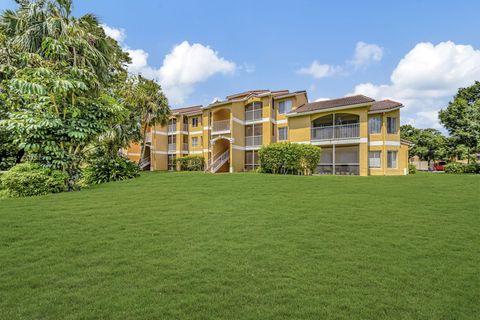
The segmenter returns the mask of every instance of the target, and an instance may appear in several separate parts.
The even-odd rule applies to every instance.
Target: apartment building
[[[276,142],[289,142],[315,145],[321,147],[321,159],[316,173],[321,174],[352,175],[402,175],[408,173],[408,143],[400,139],[400,110],[403,106],[401,103],[389,100],[378,101],[362,95],[309,103],[306,91],[287,91],[254,90],[228,96],[224,101],[218,101],[207,106],[196,106],[174,109],[167,125],[151,128],[147,138],[146,152],[148,156],[142,163],[143,168],[153,170],[176,170],[175,158],[188,155],[199,155],[205,157],[209,172],[239,172],[253,170],[259,166],[258,151],[261,146]],[[133,160],[139,160],[139,145],[133,145],[125,152]]]

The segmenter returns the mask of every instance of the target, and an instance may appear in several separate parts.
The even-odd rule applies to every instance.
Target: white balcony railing
[[[245,145],[248,146],[258,146],[262,145],[262,135],[257,135],[259,136],[246,136],[245,139]]]
[[[183,123],[182,128],[183,131],[188,132],[188,123]]]
[[[359,123],[354,123],[356,124],[338,125],[322,127],[313,127],[311,130],[311,140],[328,140],[341,139],[356,138],[360,137],[359,132]]]
[[[176,124],[169,124],[168,127],[168,133],[174,133],[176,130]]]
[[[212,126],[212,133],[219,132],[229,131],[230,129],[230,120],[222,120],[218,121],[213,121]]]
[[[261,109],[259,110],[254,110],[246,111],[245,114],[245,120],[248,121],[261,120],[262,118],[262,111]]]
[[[176,144],[168,144],[168,151],[176,151]]]

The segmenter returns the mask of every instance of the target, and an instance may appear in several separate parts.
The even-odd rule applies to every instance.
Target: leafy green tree
[[[79,176],[80,166],[88,149],[97,142],[100,136],[109,130],[124,117],[125,109],[114,93],[119,84],[126,76],[125,64],[129,61],[128,55],[121,50],[116,41],[106,36],[103,29],[93,15],[87,15],[77,18],[71,16],[72,1],[68,0],[42,0],[36,1],[18,0],[19,7],[16,11],[6,10],[0,17],[0,34],[4,35],[0,55],[0,59],[3,64],[0,69],[1,89],[8,114],[0,123],[13,136],[18,148],[25,150],[27,159],[55,169],[61,169],[69,174],[71,189]]]
[[[145,153],[146,137],[148,129],[158,124],[166,124],[167,121],[170,114],[170,110],[167,99],[163,93],[159,84],[152,80],[145,79],[141,75],[134,77],[130,77],[124,90],[123,91],[123,95],[125,102],[129,107],[138,117],[138,123],[141,127],[141,155],[139,160],[139,164],[145,157]]]
[[[439,118],[441,122],[449,132],[451,136],[455,138],[458,143],[465,145],[468,149],[468,153],[469,155],[480,150],[480,82],[476,81],[472,86],[465,88],[460,88],[446,109],[442,109],[439,113]],[[468,158],[470,162],[470,156]]]
[[[411,141],[414,145],[410,150],[410,156],[418,156],[422,160],[427,160],[429,165],[432,160],[437,160],[443,158],[446,154],[446,145],[447,141],[446,137],[442,135],[440,131],[432,128],[423,129],[419,129],[409,125],[403,125],[400,129],[401,138]]]

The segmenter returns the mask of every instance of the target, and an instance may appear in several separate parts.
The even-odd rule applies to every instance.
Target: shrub
[[[262,172],[269,173],[280,173],[301,174],[308,175],[314,172],[320,159],[320,148],[315,146],[290,143],[275,143],[262,147],[259,151],[259,158]]]
[[[204,166],[205,162],[204,157],[200,156],[184,156],[186,157],[181,157],[176,159],[176,161],[179,165],[181,171],[200,171],[204,170]]]
[[[58,170],[53,170],[42,167],[40,165],[31,163],[23,163],[15,166],[5,173],[0,177],[2,186],[6,191],[3,192],[10,197],[21,197],[41,195],[66,191],[67,187],[68,175],[65,173]]]
[[[444,172],[450,174],[459,174],[464,172],[464,168],[465,166],[463,164],[459,163],[451,162],[453,163],[448,163],[448,164],[444,166]]]
[[[409,174],[415,174],[417,173],[417,169],[415,165],[411,164],[410,163],[408,167],[409,171]]]
[[[480,163],[471,163],[464,166],[464,173],[479,174],[480,174]]]
[[[83,177],[86,184],[99,184],[113,181],[117,181],[131,179],[139,176],[140,169],[137,164],[122,156],[117,156],[113,157],[99,157],[90,160],[88,165],[83,173],[84,177]]]

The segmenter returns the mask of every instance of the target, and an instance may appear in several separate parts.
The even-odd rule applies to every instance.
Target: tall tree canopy
[[[478,152],[480,149],[480,82],[476,81],[472,86],[465,88],[460,88],[458,92],[455,96],[446,109],[440,111],[439,116],[441,122],[449,132],[452,138],[456,140],[458,144],[463,144],[469,149],[469,153]]]
[[[29,160],[38,162],[48,167],[58,168],[68,172],[73,182],[78,178],[80,165],[84,157],[86,149],[96,142],[100,136],[128,117],[128,112],[116,92],[127,77],[126,64],[129,60],[128,54],[124,53],[114,39],[108,38],[94,15],[88,14],[78,18],[71,16],[72,4],[71,0],[41,0],[35,1],[17,0],[18,9],[4,11],[0,17],[0,81],[0,92],[4,98],[3,109],[7,114],[0,124],[9,131],[18,147],[24,150]]]
[[[446,154],[446,146],[447,138],[441,134],[441,132],[435,129],[430,128],[424,129],[419,129],[409,125],[403,125],[400,129],[401,138],[411,141],[414,145],[410,150],[410,156],[417,156],[421,159],[429,162],[443,158]]]

